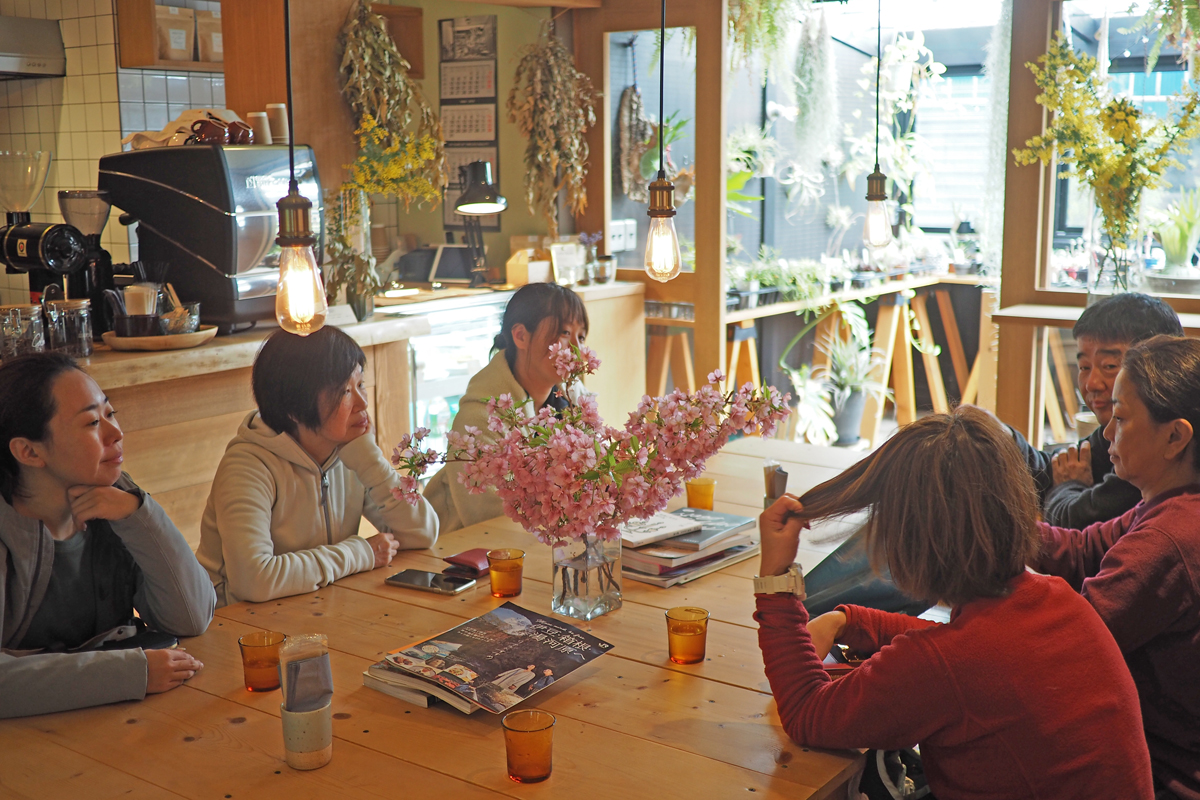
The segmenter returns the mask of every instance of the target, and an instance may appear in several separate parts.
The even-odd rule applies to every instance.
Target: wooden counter
[[[198,544],[200,521],[215,472],[227,444],[255,405],[251,387],[251,366],[264,339],[277,329],[270,327],[215,339],[194,349],[160,352],[99,352],[80,363],[109,395],[125,435],[125,469],[140,486],[154,495],[194,547]],[[601,414],[613,424],[621,424],[644,393],[645,356],[642,285],[622,283],[579,288],[591,321],[589,345],[597,351],[605,365],[588,386],[599,394]],[[386,454],[411,427],[412,374],[408,339],[430,333],[430,324],[426,314],[446,304],[441,300],[409,305],[402,317],[378,313],[366,322],[341,327],[363,347],[367,360],[364,378],[377,441]],[[493,301],[505,293],[491,294]]]

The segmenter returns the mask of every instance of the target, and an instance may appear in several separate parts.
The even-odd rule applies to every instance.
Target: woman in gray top
[[[156,502],[122,473],[122,433],[104,391],[67,356],[39,354],[6,361],[0,371],[0,718],[40,714],[144,697],[182,684],[203,665],[182,649],[98,649],[103,643],[129,636],[139,628],[133,610],[153,629],[178,636],[200,635],[211,621],[216,602],[213,587],[179,531]]]

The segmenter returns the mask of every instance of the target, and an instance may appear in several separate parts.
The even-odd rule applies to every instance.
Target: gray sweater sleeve
[[[128,700],[139,700],[144,697],[147,683],[147,659],[141,648],[129,650],[34,654],[17,657],[0,652],[0,719],[51,713]]]
[[[215,592],[211,581],[182,535],[164,511],[149,494],[141,493],[142,505],[135,513],[124,519],[110,522],[112,528],[138,564],[142,578],[134,599],[135,608],[151,627],[178,636],[196,636],[203,633],[212,619],[216,602]],[[125,489],[124,478],[119,487]]]

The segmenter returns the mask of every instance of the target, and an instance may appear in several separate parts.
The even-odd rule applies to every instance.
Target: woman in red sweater
[[[762,576],[781,576],[792,570],[801,530],[809,520],[869,509],[864,543],[874,565],[887,564],[898,587],[909,595],[952,604],[951,622],[944,624],[847,605],[809,622],[800,590],[757,595],[760,646],[783,726],[795,742],[815,747],[896,749],[919,744],[930,788],[940,800],[997,798],[1150,798],[1154,792],[1136,690],[1117,645],[1092,607],[1060,579],[1027,573],[1024,565],[1038,552],[1037,501],[1033,483],[1012,439],[982,410],[963,406],[950,415],[931,415],[902,429],[872,455],[798,499],[787,495],[761,515]],[[872,656],[851,673],[833,683],[820,663],[835,640]],[[788,580],[756,580],[766,593]]]
[[[1113,417],[1104,430],[1116,475],[1141,490],[1143,501],[1120,517],[1079,531],[1040,525],[1043,547],[1030,564],[1034,569],[1063,578],[1093,606],[1121,648],[1138,690],[1156,787],[1167,797],[1200,800],[1200,524],[1200,453],[1194,433],[1200,426],[1200,341],[1159,335],[1128,350],[1113,389]]]

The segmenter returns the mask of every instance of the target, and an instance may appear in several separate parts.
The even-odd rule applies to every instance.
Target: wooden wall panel
[[[607,423],[618,427],[623,425],[629,413],[634,411],[646,391],[646,351],[643,337],[630,334],[644,330],[645,323],[642,294],[618,297],[585,302],[589,318],[588,346],[596,352],[602,362],[599,371],[586,380],[587,387],[598,394],[598,403],[601,416]]]

